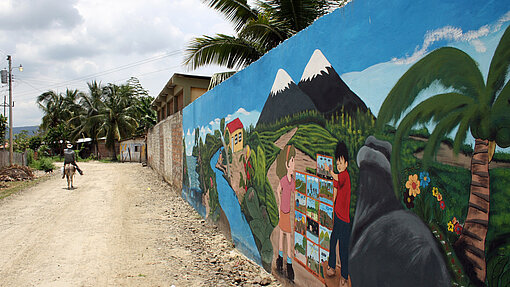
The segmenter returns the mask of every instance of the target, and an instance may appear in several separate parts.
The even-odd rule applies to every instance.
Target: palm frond
[[[258,14],[257,10],[251,8],[246,0],[203,0],[204,3],[210,7],[223,14],[228,21],[232,22],[236,31],[239,31],[249,19],[256,19]]]
[[[215,64],[228,67],[230,69],[238,69],[243,68],[255,61],[263,55],[257,48],[258,43],[247,41],[249,40],[222,34],[218,34],[213,37],[204,35],[203,37],[198,37],[192,40],[186,50],[186,57],[184,63],[186,65],[193,69],[210,64]]]
[[[448,118],[450,114],[462,114],[471,108],[476,105],[476,101],[470,97],[459,93],[448,93],[436,95],[422,102],[412,109],[402,120],[399,124],[396,132],[392,150],[391,162],[392,174],[392,179],[395,193],[398,198],[400,195],[398,191],[399,181],[399,172],[401,169],[400,154],[402,141],[414,125],[422,123],[427,123],[431,121],[440,123],[441,121],[449,122]]]
[[[444,135],[450,132],[459,125],[464,115],[462,110],[450,113],[439,122],[438,122],[429,138],[424,150],[423,161],[424,168],[426,169],[430,163],[433,157],[437,152],[439,146]]]
[[[503,148],[510,147],[510,112],[510,81],[508,81],[503,88],[500,93],[491,109],[489,122],[490,122],[491,133],[491,137],[495,140],[497,145]]]
[[[237,71],[227,71],[229,72],[214,73],[211,77],[211,78],[208,89],[209,90],[213,89],[216,86],[223,82],[230,77],[234,75]]]
[[[437,81],[446,87],[452,88],[459,93],[466,95],[474,99],[479,98],[484,91],[485,87],[482,75],[475,61],[468,55],[464,52],[458,49],[449,47],[443,47],[432,52],[412,66],[399,80],[389,93],[382,105],[378,115],[377,124],[379,128],[392,121],[397,121],[408,107],[412,105],[419,93]]]
[[[490,89],[489,91],[491,98],[491,103],[496,99],[496,95],[502,88],[505,83],[509,69],[510,63],[510,26],[506,28],[506,29],[496,49],[492,58],[489,70],[487,81],[487,88]]]
[[[264,47],[265,51],[266,52],[275,47],[279,44],[286,39],[290,37],[295,33],[293,30],[289,30],[285,24],[270,17],[269,13],[265,13],[263,14],[259,14],[259,16],[256,20],[252,20],[248,22],[244,28],[240,31],[239,36],[248,39],[252,39],[258,42],[261,47]]]

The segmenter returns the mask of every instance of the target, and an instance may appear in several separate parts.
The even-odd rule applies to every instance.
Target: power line
[[[124,65],[113,68],[100,72],[84,76],[74,79],[65,81],[55,84],[49,86],[44,90],[48,90],[60,87],[66,86],[66,85],[74,82],[81,81],[102,76],[131,68],[137,66],[160,60],[164,58],[178,55],[182,52],[182,48],[178,50],[172,51],[162,55],[159,55],[148,58]],[[17,96],[27,95],[29,93],[22,93]]]
[[[112,83],[116,83],[125,81],[131,78],[132,77],[140,78],[148,75],[157,73],[173,69],[180,67],[180,65],[177,65],[169,67],[166,68],[153,71],[140,74],[129,77],[111,81]],[[17,95],[16,96],[18,100],[23,99],[27,99],[26,95],[27,96],[31,96],[33,94],[26,92],[25,93],[21,93]],[[31,85],[26,81],[20,79],[20,81],[21,81],[41,93],[46,92],[44,91]]]

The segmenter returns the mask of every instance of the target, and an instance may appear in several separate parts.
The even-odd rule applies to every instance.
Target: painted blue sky
[[[255,124],[272,87],[278,69],[283,68],[297,84],[300,79],[305,67],[314,50],[319,48],[344,81],[367,105],[376,115],[387,94],[403,73],[414,63],[428,53],[441,46],[453,46],[465,51],[479,63],[481,71],[486,75],[494,51],[504,30],[510,24],[510,8],[507,1],[472,1],[439,0],[421,1],[395,0],[388,1],[378,0],[355,0],[343,7],[317,20],[314,24],[277,47],[253,64],[238,73],[185,108],[183,126],[186,138],[187,154],[191,154],[194,137],[193,131],[194,127],[200,127],[202,136],[219,125],[220,118],[229,116],[233,119],[238,115],[245,126]],[[442,87],[432,87],[423,93],[423,98]]]

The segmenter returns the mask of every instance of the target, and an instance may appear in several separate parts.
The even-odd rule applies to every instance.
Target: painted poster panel
[[[339,285],[345,279],[354,286],[510,286],[510,224],[510,149],[510,87],[508,74],[510,62],[510,9],[506,1],[419,1],[411,5],[405,0],[367,0],[352,2],[320,19],[217,87],[200,97],[183,110],[184,162],[183,197],[207,219],[222,226],[242,252],[287,284],[307,286]],[[338,262],[334,276],[325,271],[325,262]],[[334,239],[338,239],[340,254],[333,252]]]

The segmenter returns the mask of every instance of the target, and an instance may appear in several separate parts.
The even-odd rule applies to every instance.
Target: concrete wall
[[[183,168],[182,155],[182,139],[183,135],[182,124],[182,112],[177,112],[159,123],[151,129],[149,131],[147,135],[147,143],[148,165],[164,178],[168,183],[178,188],[182,188],[182,172]]]
[[[285,285],[310,286],[340,286],[340,273],[347,272],[354,286],[510,286],[510,216],[510,156],[509,118],[503,116],[510,108],[507,73],[510,61],[510,6],[503,0],[474,1],[438,0],[421,1],[395,0],[356,0],[314,22],[311,26],[292,37],[251,65],[200,97],[183,110],[183,132],[186,156],[182,196],[203,216],[229,232],[236,246],[249,258],[262,265]],[[242,150],[229,153],[223,139],[224,126],[238,118],[245,127]],[[333,198],[333,180],[323,172],[326,163],[336,168],[336,149],[348,164],[337,198]],[[443,136],[469,146],[456,158],[449,143],[433,142]],[[418,154],[427,145],[437,152],[430,165]],[[490,141],[495,141],[499,152],[489,166]],[[344,251],[334,259],[337,235]],[[327,265],[336,266],[336,276],[326,276]],[[485,91],[492,90],[492,102]]]

